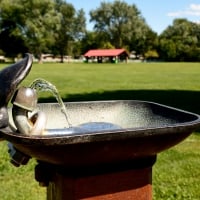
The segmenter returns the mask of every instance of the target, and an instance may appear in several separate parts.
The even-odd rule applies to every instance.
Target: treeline
[[[172,25],[168,27],[159,35],[153,31],[146,22],[141,13],[138,9],[135,4],[130,5],[123,1],[117,0],[113,2],[101,2],[98,8],[90,11],[90,20],[94,25],[93,31],[88,31],[86,27],[86,17],[83,9],[78,10],[71,4],[63,0],[0,0],[0,53],[8,57],[16,57],[26,52],[30,52],[40,59],[43,53],[49,53],[63,57],[65,55],[70,55],[77,57],[81,55],[90,49],[103,48],[124,48],[147,59],[157,59],[165,61],[200,61],[200,24],[189,21],[186,19],[175,19]]]

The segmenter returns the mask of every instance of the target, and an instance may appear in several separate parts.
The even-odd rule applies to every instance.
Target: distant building
[[[129,55],[127,51],[124,49],[93,49],[95,50],[90,50],[84,54],[85,60],[87,62],[91,61],[94,62],[102,63],[103,62],[107,62],[116,63],[120,61],[127,61]]]
[[[6,61],[5,57],[0,55],[0,63],[4,63]]]
[[[60,56],[56,56],[52,54],[42,54],[42,62],[59,62],[63,61],[64,62],[69,62],[72,58],[72,56],[70,56],[64,55],[63,58]]]

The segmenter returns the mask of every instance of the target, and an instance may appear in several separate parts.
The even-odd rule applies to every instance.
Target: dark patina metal
[[[8,67],[7,67],[0,71],[0,128],[2,128],[8,126],[8,118],[7,105],[18,86],[21,82],[28,74],[31,68],[32,64],[32,57],[30,54],[26,54],[26,57],[18,62]]]

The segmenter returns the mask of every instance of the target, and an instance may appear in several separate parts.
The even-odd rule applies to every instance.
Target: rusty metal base
[[[152,167],[141,169],[136,169],[118,172],[109,173],[97,175],[82,177],[72,177],[64,176],[58,173],[54,174],[53,180],[49,184],[47,191],[47,200],[108,200],[133,200],[131,199],[138,200],[152,200]]]

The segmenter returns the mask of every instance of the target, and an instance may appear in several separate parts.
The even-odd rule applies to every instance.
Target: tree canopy
[[[96,9],[91,11],[90,14],[91,19],[89,20],[94,23],[94,30],[95,30],[99,33],[103,33],[104,35],[104,40],[106,41],[110,41],[116,48],[120,48],[124,47],[128,45],[134,40],[140,39],[144,37],[149,30],[149,28],[145,21],[140,12],[134,4],[132,5],[127,4],[126,2],[117,0],[112,3],[110,2],[101,2],[100,6]]]
[[[26,48],[30,52],[36,54],[34,55],[39,55],[43,52],[47,51],[48,46],[54,43],[54,30],[60,29],[60,25],[59,21],[60,17],[59,13],[57,13],[55,9],[55,5],[54,1],[50,0],[42,0],[44,1],[36,0],[28,0],[30,1],[22,0],[2,0],[0,5],[1,15],[0,19],[1,35],[7,36],[6,41],[8,43],[13,41],[12,38],[15,37],[19,40],[16,41],[23,41],[24,51]],[[9,54],[13,52],[11,48],[7,53]],[[20,53],[19,51],[15,53]]]
[[[160,53],[161,57],[165,60],[172,61],[200,61],[200,25],[193,22],[191,22],[185,19],[175,19],[173,22],[172,26],[168,26],[167,29],[163,31],[159,38],[160,42]]]
[[[26,50],[32,53],[36,56],[40,57],[42,53],[52,51],[61,55],[67,52],[67,46],[70,40],[77,38],[80,38],[81,32],[85,32],[85,18],[83,10],[78,11],[77,14],[73,6],[61,0],[42,0],[44,1],[36,0],[2,0],[0,7],[0,49],[6,52],[7,56],[13,56],[19,53],[24,53]],[[5,45],[11,43],[11,48]]]
[[[61,25],[60,28],[54,31],[54,36],[56,41],[54,45],[53,46],[53,53],[59,55],[61,55],[62,59],[61,61],[63,61],[63,57],[64,55],[72,53],[72,49],[69,47],[73,47],[72,42],[75,41],[82,39],[83,36],[86,31],[86,20],[84,11],[82,9],[77,11],[75,9],[72,4],[66,3],[65,1],[61,0],[56,0],[56,11],[61,14],[61,16],[59,24]]]
[[[124,48],[129,51],[134,51],[137,55],[141,55],[148,59],[154,58],[169,61],[200,61],[200,24],[188,21],[187,19],[175,19],[172,25],[169,26],[159,35],[150,28],[135,4],[129,4],[124,1],[116,0],[112,2],[108,1],[104,1],[100,3],[99,7],[90,11],[90,20],[94,25],[94,29],[89,31],[86,28],[86,19],[84,9],[76,10],[73,5],[64,0],[0,0],[0,52],[10,57],[15,57],[26,52],[29,52],[40,58],[43,53],[49,53],[61,56],[61,60],[66,55],[78,56],[90,49],[99,48]]]

